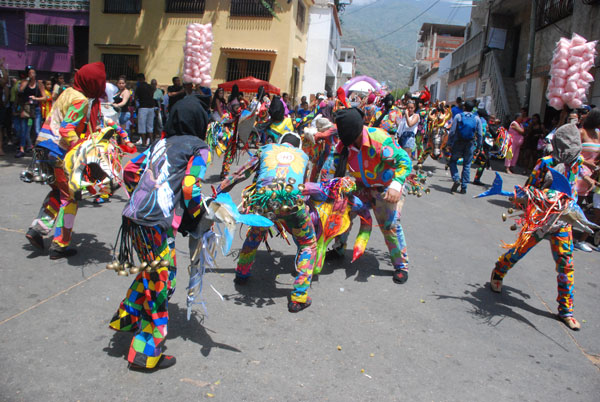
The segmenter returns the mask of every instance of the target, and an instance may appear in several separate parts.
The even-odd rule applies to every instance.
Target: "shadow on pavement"
[[[332,274],[337,269],[344,267],[346,275],[346,279],[356,275],[355,281],[360,282],[367,282],[370,275],[379,276],[393,276],[393,270],[390,265],[390,270],[379,270],[380,261],[389,261],[389,254],[385,251],[371,248],[367,248],[364,254],[356,261],[352,264],[352,250],[346,250],[344,258],[339,260],[325,261],[323,268],[319,276]]]
[[[464,296],[456,296],[433,294],[439,300],[458,300],[467,302],[471,304],[472,308],[469,313],[489,326],[497,327],[506,317],[512,318],[526,324],[545,337],[560,346],[563,350],[567,350],[559,343],[542,332],[529,320],[516,310],[523,310],[547,318],[556,319],[555,315],[545,310],[541,310],[526,303],[524,299],[531,299],[529,295],[519,290],[503,284],[501,295],[490,291],[489,282],[483,285],[479,284],[467,284],[473,290],[464,290]]]
[[[264,306],[275,305],[275,298],[287,298],[292,290],[291,284],[280,282],[278,279],[279,276],[295,275],[295,254],[284,254],[274,250],[270,254],[268,251],[260,250],[256,252],[256,257],[251,272],[251,276],[246,285],[236,285],[235,287],[238,293],[222,295],[225,300],[232,301],[237,305],[243,305],[249,307],[263,308]],[[235,269],[216,269],[215,272],[222,274],[230,273],[234,279]],[[281,285],[285,287],[277,287]]]
[[[186,341],[190,341],[201,346],[201,355],[208,356],[213,348],[223,349],[229,351],[241,353],[241,350],[226,344],[215,342],[209,334],[207,329],[202,324],[203,316],[197,312],[193,312],[189,321],[187,319],[187,308],[181,307],[177,304],[173,303],[169,303],[169,322],[167,339],[165,343],[168,343],[169,339],[180,338]],[[114,331],[107,347],[103,349],[109,356],[126,359],[134,333],[132,332],[120,332]],[[165,345],[163,352],[168,348]]]
[[[494,205],[499,206],[506,209],[510,208],[514,208],[514,204],[507,199],[488,199],[487,202]]]

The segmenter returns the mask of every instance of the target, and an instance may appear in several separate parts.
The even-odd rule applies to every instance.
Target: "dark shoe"
[[[345,253],[344,252],[340,253],[341,252],[337,250],[339,249],[332,249],[327,251],[326,250],[325,259],[327,261],[329,261],[342,259],[345,257]]]
[[[461,183],[457,181],[458,182],[454,182],[452,186],[450,191],[451,193],[455,193],[458,189],[460,187]]]
[[[26,234],[26,237],[30,243],[33,247],[40,250],[44,250],[44,240],[41,234],[35,230],[31,228],[30,228]]]
[[[479,180],[474,180],[472,184],[480,186],[481,186],[485,185]]]
[[[301,311],[304,309],[308,308],[312,303],[312,299],[309,297],[307,297],[307,301],[304,303],[302,303],[291,301],[288,304],[288,311],[291,313],[296,313]]]
[[[233,281],[234,283],[234,284],[242,286],[247,284],[249,277],[244,277],[236,275]]]
[[[398,284],[403,284],[407,282],[408,278],[408,271],[403,269],[399,269],[394,272],[393,277],[393,281]]]
[[[55,260],[63,258],[68,258],[73,256],[77,254],[77,250],[72,248],[64,247],[61,248],[57,247],[55,248],[51,248],[50,251],[49,257],[51,260]]]
[[[156,366],[152,368],[148,368],[131,363],[129,365],[129,369],[135,371],[153,372],[161,369],[165,369],[173,366],[176,362],[176,357],[168,355],[163,355]]]
[[[21,151],[19,151],[15,154],[15,158],[21,158],[25,156],[25,153]]]
[[[465,188],[461,188],[460,193],[461,194],[465,194],[467,193],[467,189]]]

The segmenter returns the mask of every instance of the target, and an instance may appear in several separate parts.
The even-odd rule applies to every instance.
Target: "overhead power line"
[[[436,0],[436,1],[423,11],[412,19],[403,25],[394,30],[387,33],[379,36],[375,38],[365,41],[357,43],[358,44],[363,44],[373,42],[381,39],[391,35],[399,31],[407,26],[423,15],[431,9],[441,1],[442,0]]]

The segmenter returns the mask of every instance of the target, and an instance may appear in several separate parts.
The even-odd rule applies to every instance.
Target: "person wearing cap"
[[[222,181],[216,192],[228,192],[238,183],[255,174],[254,185],[244,195],[244,204],[251,212],[263,215],[272,220],[280,231],[285,230],[291,234],[298,249],[296,260],[297,275],[293,285],[293,289],[288,306],[289,312],[296,313],[310,306],[313,300],[307,294],[311,283],[316,254],[316,238],[315,229],[311,219],[308,207],[303,201],[301,195],[304,185],[309,159],[303,151],[300,137],[295,132],[289,132],[282,135],[278,144],[268,144],[261,147],[254,156],[231,176]],[[259,245],[267,239],[268,228],[250,227],[239,256],[234,282],[238,285],[245,285],[250,277],[250,272]]]
[[[268,111],[270,118],[268,126],[266,130],[266,142],[270,142],[277,143],[283,134],[294,130],[293,122],[291,118],[286,116],[285,104],[280,96],[275,96],[270,103]]]
[[[402,284],[408,280],[408,258],[406,242],[400,220],[403,201],[403,187],[406,179],[412,171],[412,163],[408,154],[383,129],[363,126],[363,112],[356,108],[338,110],[335,117],[339,142],[336,147],[337,160],[335,166],[335,177],[345,177],[347,172],[356,180],[357,189],[356,196],[373,211],[385,239],[395,271],[393,277],[394,282]],[[349,232],[348,231],[337,239],[334,248],[327,253],[327,259],[343,257]]]
[[[50,247],[50,259],[58,259],[75,255],[77,250],[69,248],[75,216],[77,212],[77,202],[69,189],[68,180],[63,169],[63,158],[69,150],[85,136],[87,127],[86,118],[89,109],[89,124],[91,132],[95,132],[100,124],[100,105],[99,101],[105,94],[106,76],[104,63],[98,62],[85,65],[75,73],[74,85],[64,90],[54,103],[50,112],[37,137],[36,144],[53,150],[50,154],[50,163],[54,168],[56,180],[51,186],[51,190],[44,201],[39,213],[32,223],[26,235],[27,239],[33,247],[43,251],[44,247],[43,236],[48,235],[54,226],[55,231],[52,243]],[[89,98],[94,98],[93,104]]]
[[[209,98],[198,95],[190,95],[179,101],[171,110],[165,129],[165,137],[153,143],[146,151],[135,158],[125,166],[123,178],[130,197],[123,210],[120,234],[115,249],[119,249],[118,264],[133,262],[133,252],[137,253],[138,259],[149,266],[139,271],[109,325],[112,330],[134,333],[127,356],[130,369],[148,371],[167,368],[175,364],[175,357],[162,354],[169,323],[168,302],[175,290],[177,268],[176,264],[175,243],[177,232],[184,234],[194,231],[204,213],[204,201],[201,192],[202,183],[210,157],[209,147],[204,141],[209,118],[207,111]],[[152,263],[157,260],[161,263],[153,268]]]
[[[574,277],[573,250],[573,239],[572,228],[570,224],[560,222],[553,226],[544,234],[537,231],[532,234],[527,241],[510,249],[499,258],[491,274],[490,287],[493,292],[501,293],[503,280],[510,269],[536,245],[545,238],[549,239],[553,257],[555,261],[557,276],[557,288],[558,316],[571,330],[580,330],[580,324],[573,316],[573,299]],[[583,161],[581,154],[581,143],[580,134],[575,124],[568,124],[560,127],[556,132],[552,140],[553,150],[551,155],[539,159],[525,185],[543,189],[547,187],[547,179],[551,177],[549,168],[552,168],[562,173],[571,185],[574,202],[577,202],[577,183],[579,174]]]

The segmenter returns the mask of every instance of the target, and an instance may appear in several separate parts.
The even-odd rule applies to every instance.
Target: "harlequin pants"
[[[400,220],[403,203],[403,199],[396,203],[389,203],[383,199],[384,192],[372,189],[363,189],[356,193],[356,194],[366,207],[372,210],[383,235],[390,254],[392,264],[395,270],[399,269],[408,270],[409,262],[405,237]],[[351,228],[351,226],[347,232],[343,234],[336,240],[336,244],[341,244],[337,252],[344,251]],[[357,216],[356,212],[350,212],[351,222]]]
[[[574,267],[572,258],[573,250],[572,231],[570,225],[561,229],[559,232],[548,235],[549,240],[553,257],[556,263],[557,281],[557,286],[558,294],[557,298],[559,315],[564,317],[573,315],[573,298],[574,276]],[[494,272],[502,278],[506,275],[509,270],[537,244],[544,238],[534,235],[524,244],[520,247],[511,249],[501,256],[496,264]]]
[[[237,134],[233,134],[230,138],[223,156],[223,162],[221,174],[221,177],[226,177],[230,170],[231,165],[234,161],[237,151]]]
[[[70,195],[66,176],[62,167],[56,167],[54,170],[56,181],[51,185],[51,190],[46,197],[37,216],[33,221],[30,228],[43,235],[48,235],[54,226],[55,229],[53,243],[53,247],[65,247],[69,245],[71,241],[73,226],[78,207],[77,202]]]
[[[141,271],[135,278],[119,308],[111,320],[109,327],[118,331],[131,331],[135,332],[129,351],[127,360],[131,363],[148,368],[154,368],[162,356],[162,346],[167,335],[168,323],[168,301],[175,290],[176,280],[175,238],[176,232],[172,230],[165,231],[157,227],[152,228],[146,228],[146,235],[133,240],[138,256],[146,255],[149,262],[158,257],[169,262],[171,267],[160,267],[152,272]],[[144,248],[144,253],[140,252]]]
[[[287,215],[280,215],[273,221],[282,225],[287,232],[291,234],[298,248],[298,252],[296,258],[296,267],[298,274],[293,285],[294,289],[291,296],[292,301],[304,304],[307,300],[307,293],[311,283],[314,264],[316,256],[316,237],[314,227],[309,215],[308,208],[305,206],[297,212]],[[263,228],[253,227],[249,230],[241,251],[239,257],[238,264],[236,270],[236,275],[242,277],[249,277],[251,268],[255,258],[256,252],[261,242],[265,240],[267,233],[267,229]]]

